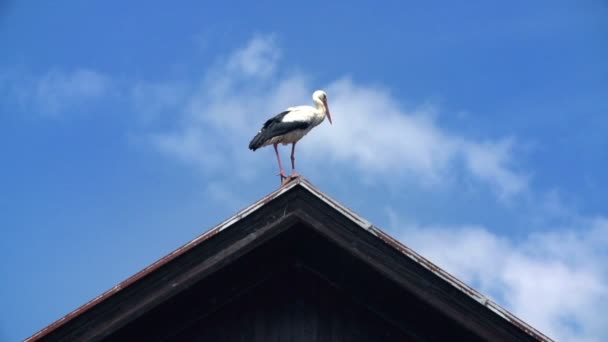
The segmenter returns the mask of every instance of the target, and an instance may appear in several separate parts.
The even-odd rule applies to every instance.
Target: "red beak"
[[[332,121],[330,111],[328,105],[326,101],[324,101],[324,103],[326,110],[326,114],[330,124],[332,124]]]

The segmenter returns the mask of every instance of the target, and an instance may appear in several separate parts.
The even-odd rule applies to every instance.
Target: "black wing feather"
[[[267,120],[264,124],[262,130],[265,129],[266,129],[274,123],[280,123],[285,116],[290,112],[290,110],[286,110]]]
[[[306,129],[309,127],[310,123],[302,121],[282,122],[282,119],[291,111],[287,110],[280,113],[265,122],[262,128],[251,141],[248,148],[254,151],[264,145],[264,143],[273,138],[287,133],[296,129]]]

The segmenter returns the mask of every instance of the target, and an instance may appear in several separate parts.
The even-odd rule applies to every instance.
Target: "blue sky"
[[[246,146],[266,118],[291,105],[309,104],[314,89],[326,89],[334,125],[319,125],[298,146],[298,170],[316,186],[487,295],[545,333],[561,340],[607,340],[608,300],[608,138],[608,7],[604,1],[437,2],[333,3],[313,1],[286,6],[283,2],[208,2],[184,1],[162,4],[144,2],[0,1],[0,195],[0,273],[4,275],[0,284],[0,340],[21,340],[106,290],[277,187],[277,168],[271,148],[251,153]]]

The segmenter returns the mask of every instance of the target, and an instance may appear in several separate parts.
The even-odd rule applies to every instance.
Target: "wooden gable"
[[[291,182],[87,304],[31,337],[30,340],[61,341],[71,340],[108,341],[361,341],[517,341],[550,340],[544,335],[331,199],[302,179]]]

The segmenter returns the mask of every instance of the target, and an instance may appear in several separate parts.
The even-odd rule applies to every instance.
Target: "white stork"
[[[262,128],[251,141],[248,148],[254,151],[261,147],[273,144],[279,166],[281,182],[288,178],[283,168],[277,146],[279,144],[292,144],[291,155],[292,173],[290,178],[295,178],[300,176],[295,169],[295,144],[313,128],[323,122],[326,116],[331,124],[332,122],[327,102],[327,95],[323,90],[318,90],[313,93],[312,98],[317,107],[303,106],[291,107],[265,122]]]

